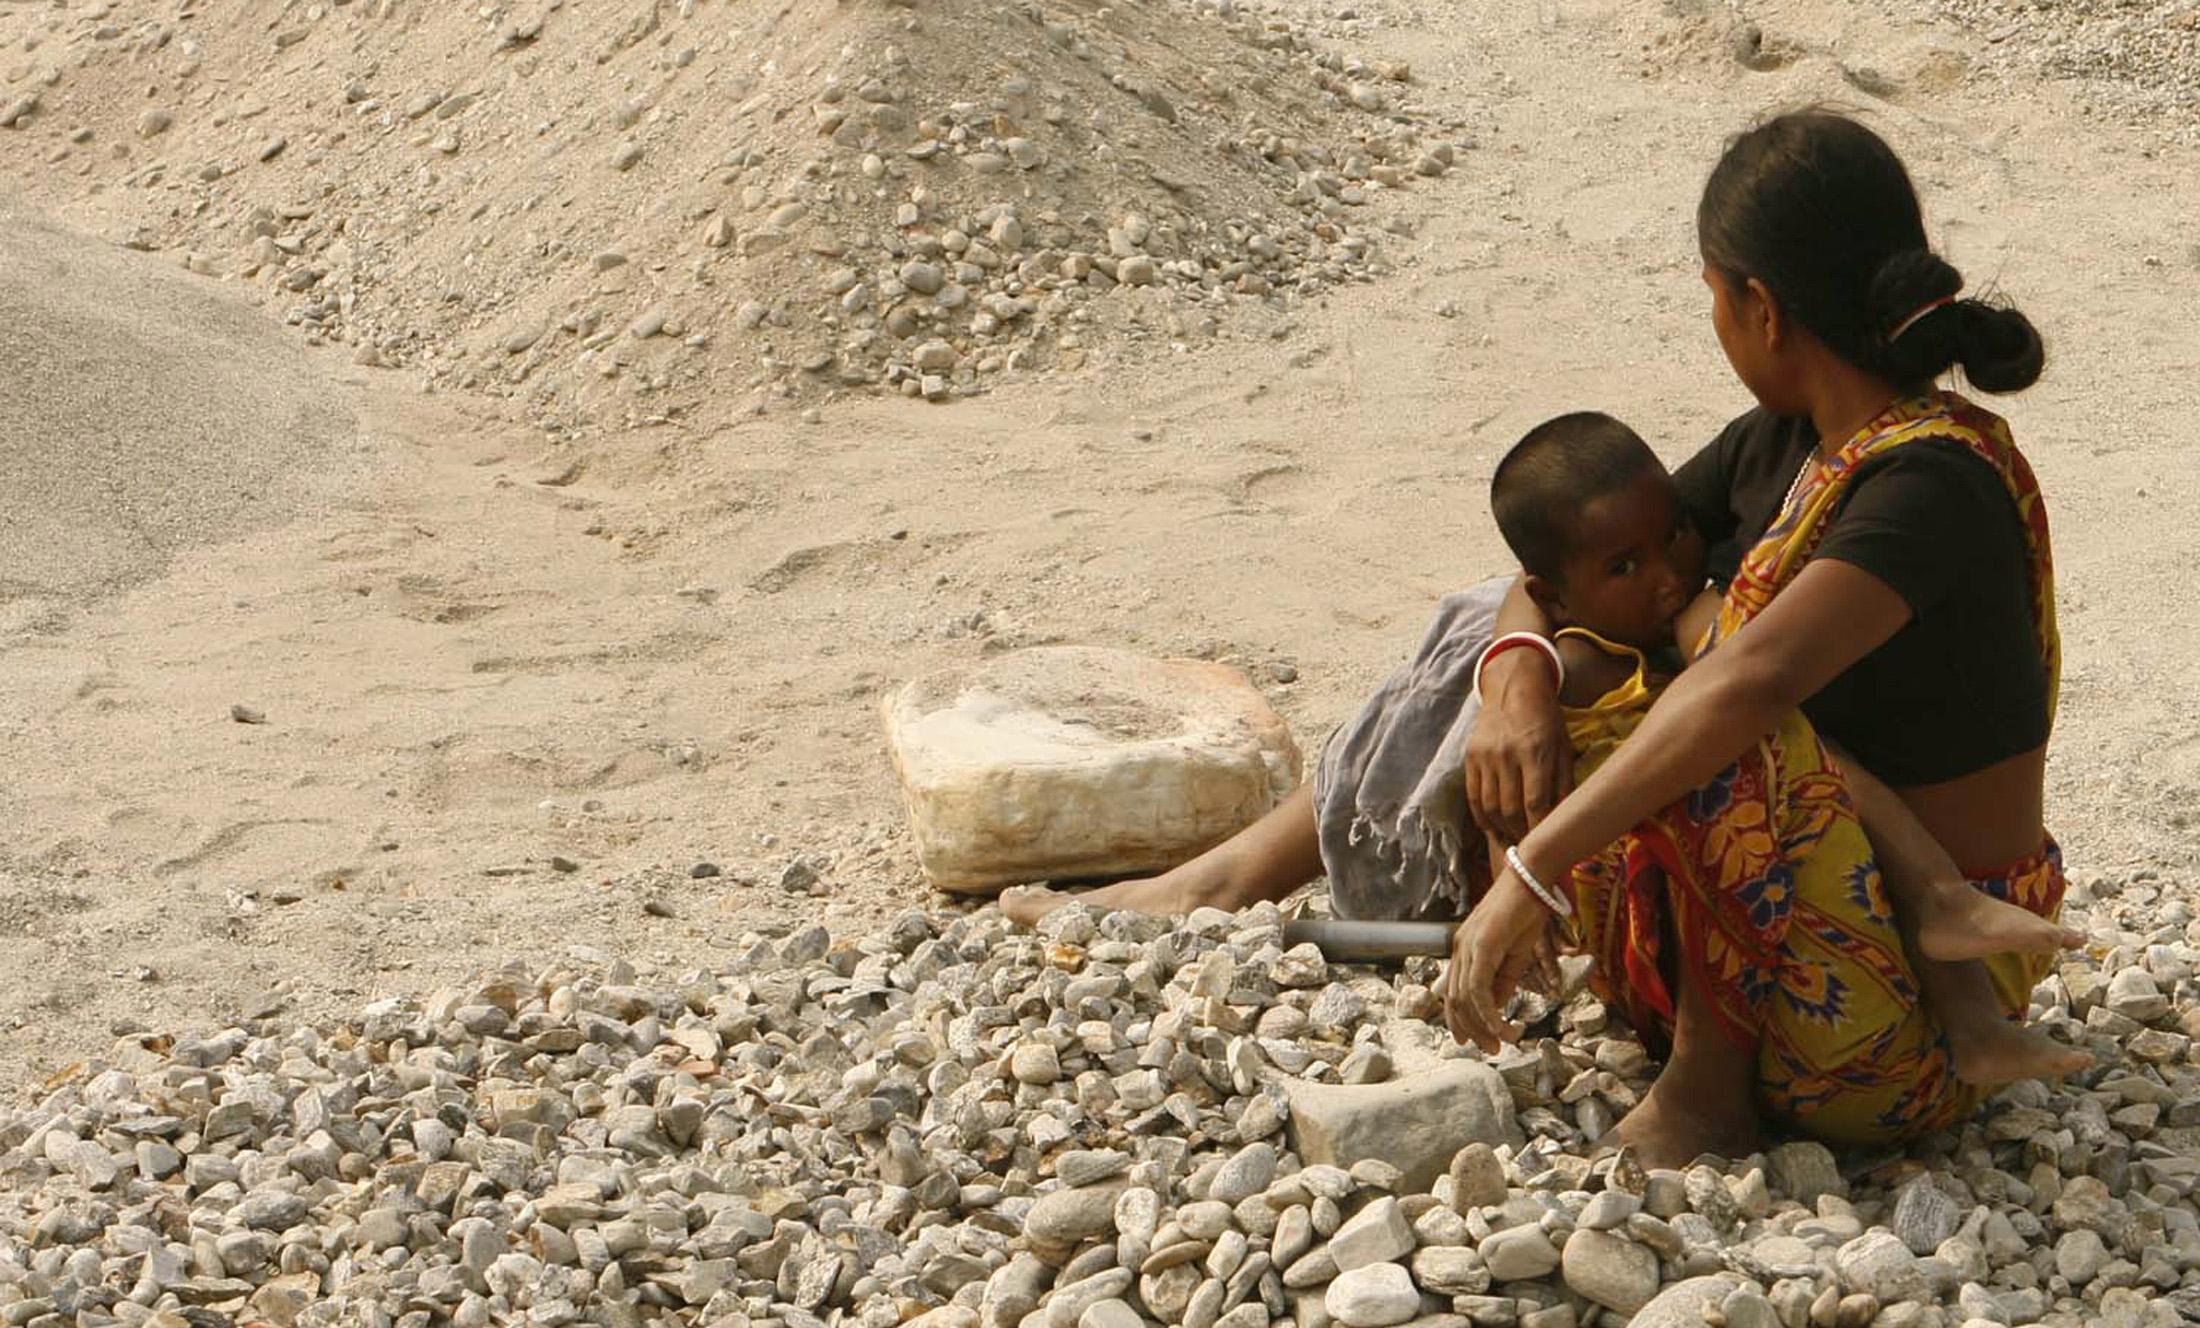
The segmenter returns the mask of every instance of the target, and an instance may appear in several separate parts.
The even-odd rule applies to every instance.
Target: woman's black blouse
[[[1890,786],[1911,787],[1958,778],[2044,744],[2050,728],[2047,676],[2031,615],[2028,553],[2016,505],[1994,469],[1956,441],[1924,439],[1860,467],[1813,557],[1849,563],[1879,578],[1907,602],[1914,617],[1904,628],[1821,689],[1802,707],[1814,724]],[[1810,420],[1772,416],[1759,408],[1733,422],[1675,474],[1684,503],[1710,547],[1709,571],[1722,588],[1771,522],[1817,438]]]

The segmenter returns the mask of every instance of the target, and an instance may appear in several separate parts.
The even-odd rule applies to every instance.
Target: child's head
[[[1619,643],[1647,648],[1671,642],[1673,621],[1703,585],[1704,547],[1687,519],[1671,476],[1639,436],[1609,415],[1581,411],[1552,419],[1530,431],[1500,462],[1492,482],[1491,504],[1499,529],[1526,573],[1527,590],[1559,626],[1581,626]]]

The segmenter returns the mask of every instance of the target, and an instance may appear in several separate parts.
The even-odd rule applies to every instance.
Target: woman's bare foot
[[[1676,1088],[1670,1071],[1661,1075],[1637,1106],[1599,1144],[1604,1147],[1627,1146],[1644,1169],[1682,1169],[1707,1152],[1730,1158],[1745,1157],[1758,1149],[1759,1129],[1753,1104],[1744,1093],[1737,1107],[1732,1095],[1697,1092]]]
[[[1927,959],[1956,962],[2009,953],[2052,954],[2084,945],[2084,933],[2035,914],[2021,906],[1995,899],[1969,884],[1951,882],[1924,888],[1916,902],[1918,951]]]
[[[2027,1079],[2053,1080],[2086,1069],[2094,1062],[2089,1052],[2057,1042],[2038,1029],[1999,1018],[1977,1021],[1966,1027],[1948,1029],[1956,1078],[1967,1085],[1991,1089]]]

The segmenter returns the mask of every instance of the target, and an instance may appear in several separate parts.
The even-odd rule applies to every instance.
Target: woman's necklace
[[[1788,512],[1823,459],[1814,447],[1807,451],[1779,509],[1779,514]],[[1898,429],[1908,427],[1915,420],[1897,419],[1894,423],[1874,434],[1871,440],[1861,444],[1860,449],[1868,451],[1872,444]],[[1885,418],[1904,402],[1905,398],[1898,398],[1873,417],[1873,423]]]
[[[1814,449],[1806,454],[1778,510],[1781,514],[1787,512],[1793,505],[1804,486],[1807,479],[1814,474],[1819,458]]]

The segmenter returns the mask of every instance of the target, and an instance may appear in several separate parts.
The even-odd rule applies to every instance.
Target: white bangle
[[[1570,903],[1539,880],[1527,866],[1518,848],[1516,844],[1505,849],[1504,857],[1507,865],[1536,897],[1554,913],[1561,917],[1570,916],[1573,910]]]
[[[1482,698],[1482,676],[1484,669],[1499,647],[1511,642],[1519,642],[1530,645],[1541,651],[1551,664],[1555,675],[1555,691],[1563,692],[1565,681],[1565,666],[1554,642],[1539,634],[1525,631],[1517,631],[1498,636],[1485,647],[1476,663],[1472,693],[1475,703],[1480,706]]]

